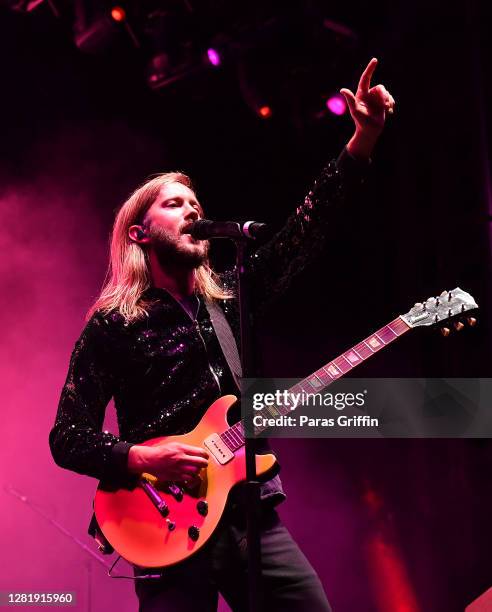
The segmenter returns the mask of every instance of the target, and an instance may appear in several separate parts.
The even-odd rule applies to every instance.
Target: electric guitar
[[[100,482],[94,501],[96,519],[103,534],[112,547],[130,563],[146,568],[170,566],[186,559],[202,547],[212,535],[222,515],[231,487],[246,479],[244,430],[241,421],[229,428],[226,417],[229,409],[238,399],[232,394],[216,399],[193,431],[183,435],[160,437],[146,441],[142,445],[153,446],[175,441],[206,448],[209,455],[208,467],[201,470],[197,484],[192,488],[178,482],[160,482],[150,474],[142,474],[135,489],[107,490]],[[417,304],[407,313],[398,317],[294,386],[291,391],[320,391],[414,327],[452,324],[459,331],[467,321],[472,326],[476,321],[469,313],[478,307],[472,296],[458,288]],[[275,473],[276,459],[273,454],[256,455],[256,470],[259,477]],[[445,336],[451,331],[449,326],[441,330]]]

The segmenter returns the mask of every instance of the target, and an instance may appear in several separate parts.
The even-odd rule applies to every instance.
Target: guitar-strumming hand
[[[192,482],[197,478],[200,470],[208,466],[208,453],[202,448],[178,442],[170,442],[153,446],[135,445],[130,448],[128,456],[128,468],[130,472],[138,474],[149,473],[161,480],[165,481]]]

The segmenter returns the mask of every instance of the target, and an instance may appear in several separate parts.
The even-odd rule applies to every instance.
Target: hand
[[[344,88],[339,91],[344,95],[351,115],[356,125],[356,129],[374,131],[380,133],[384,126],[386,115],[394,112],[395,100],[384,86],[380,84],[373,87],[370,86],[371,79],[378,62],[377,58],[373,58],[362,73],[355,96],[351,90]]]
[[[128,460],[129,470],[134,473],[148,472],[163,481],[173,481],[190,483],[196,480],[201,469],[208,467],[208,454],[203,448],[177,442],[171,442],[153,446],[134,445],[130,448]]]
[[[351,90],[344,88],[340,91],[344,96],[356,127],[355,135],[347,146],[350,153],[357,157],[369,157],[372,150],[384,126],[387,115],[393,113],[395,104],[394,98],[383,85],[370,86],[372,76],[378,63],[377,59],[373,58],[362,73],[355,96]]]

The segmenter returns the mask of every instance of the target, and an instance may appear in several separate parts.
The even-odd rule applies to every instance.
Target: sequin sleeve
[[[272,301],[286,290],[291,280],[319,255],[333,230],[330,226],[330,219],[333,209],[356,197],[369,163],[357,161],[344,149],[338,159],[327,164],[301,204],[289,218],[283,228],[265,245],[256,251],[252,258],[252,265],[256,286],[255,294],[257,298],[255,310],[261,313]]]
[[[127,477],[127,457],[130,444],[120,440],[117,436],[102,430],[106,407],[113,394],[113,377],[110,365],[111,361],[108,347],[112,346],[108,321],[97,312],[89,321],[78,340],[72,353],[67,378],[61,394],[55,423],[49,435],[50,448],[55,462],[61,467],[102,480],[120,481]]]

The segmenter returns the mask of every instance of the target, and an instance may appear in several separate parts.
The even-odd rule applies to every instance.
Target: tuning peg
[[[465,324],[460,321],[456,321],[454,324],[454,326],[457,331],[461,331],[465,326],[463,325]]]
[[[418,308],[418,309],[422,308],[423,304],[418,302],[414,304],[414,308]]]
[[[441,334],[445,337],[449,336],[451,332],[450,328],[444,327],[443,326],[440,330]]]
[[[467,320],[468,324],[472,327],[476,325],[477,321],[478,320],[474,317],[468,317]]]
[[[450,292],[448,292],[448,301],[451,301],[452,299],[452,293]]]

